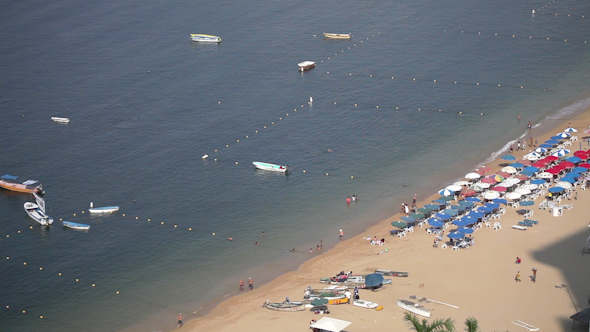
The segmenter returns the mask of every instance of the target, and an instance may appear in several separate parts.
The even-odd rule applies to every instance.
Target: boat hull
[[[197,42],[215,43],[219,43],[223,40],[220,37],[211,35],[197,34],[191,34],[191,40]]]
[[[63,226],[69,228],[77,230],[88,230],[90,227],[90,225],[75,223],[66,221],[62,221]]]
[[[270,310],[287,312],[304,311],[305,309],[305,304],[301,303],[273,303],[265,302],[262,306]]]
[[[279,165],[272,164],[260,162],[253,162],[254,166],[258,169],[276,172],[282,173],[286,173],[288,171],[288,167]]]
[[[24,208],[29,217],[34,220],[41,225],[45,226],[47,225],[51,225],[53,222],[53,218],[52,218],[44,213],[37,205],[30,202],[26,202],[24,205]]]
[[[66,124],[70,122],[70,120],[69,118],[55,117],[51,117],[51,120],[57,123],[59,123]]]
[[[4,189],[17,192],[28,193],[30,194],[35,193],[41,193],[42,191],[41,186],[29,186],[18,183],[13,183],[2,180],[0,180],[0,187]]]
[[[362,307],[364,308],[373,309],[378,307],[378,305],[377,303],[361,300],[354,300],[352,304],[356,306]]]
[[[403,309],[421,316],[429,318],[431,317],[431,314],[429,310],[422,306],[416,303],[410,301],[404,300],[397,300],[397,305]]]
[[[110,206],[108,207],[90,208],[89,211],[90,213],[99,214],[113,213],[118,211],[119,210],[119,206]]]
[[[334,39],[350,39],[352,35],[350,33],[346,34],[341,34],[327,33],[323,33],[325,38]]]
[[[298,64],[299,71],[304,72],[302,71],[307,71],[312,69],[315,68],[316,64],[315,62],[311,61],[305,61]]]

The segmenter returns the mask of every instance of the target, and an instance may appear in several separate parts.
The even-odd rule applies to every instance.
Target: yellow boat
[[[349,39],[352,37],[351,33],[343,34],[329,33],[325,33],[324,31],[323,36],[324,34],[325,38],[338,39]]]
[[[344,297],[346,298],[332,299],[327,302],[331,305],[343,304],[348,303],[348,298]]]

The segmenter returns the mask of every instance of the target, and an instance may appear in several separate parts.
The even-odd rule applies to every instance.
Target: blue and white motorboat
[[[88,230],[90,227],[90,225],[77,223],[66,221],[62,221],[63,226],[66,227],[78,230]]]
[[[28,202],[24,202],[24,208],[28,215],[34,220],[44,226],[53,224],[53,219],[45,213],[45,202],[43,198],[36,194],[33,194],[36,199],[36,203]]]

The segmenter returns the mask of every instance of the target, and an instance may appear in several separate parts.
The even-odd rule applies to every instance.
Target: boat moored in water
[[[90,227],[90,225],[77,223],[66,221],[62,221],[63,226],[66,227],[78,230],[88,230]]]
[[[41,225],[45,226],[53,224],[53,219],[45,213],[45,203],[44,199],[35,193],[33,193],[37,203],[27,202],[24,203],[24,208],[26,212],[30,217]]]
[[[6,175],[0,176],[0,187],[8,190],[33,194],[34,193],[42,194],[42,185],[38,181],[34,180],[28,180],[22,183],[13,182],[18,179],[18,176]]]
[[[299,71],[304,72],[302,71],[307,71],[314,68],[316,65],[316,63],[312,61],[305,61],[298,63],[298,65]]]
[[[70,122],[70,120],[69,118],[61,117],[51,117],[51,120],[57,123],[59,123],[66,124]]]
[[[289,169],[288,165],[286,166],[272,164],[268,163],[260,162],[253,162],[254,166],[258,169],[272,171],[286,173]]]
[[[351,33],[342,34],[334,33],[328,33],[324,32],[323,34],[325,38],[336,39],[349,39],[353,36],[352,35]]]
[[[223,40],[220,37],[211,35],[201,34],[191,34],[191,40],[197,42],[206,42],[215,43],[219,43]]]
[[[112,206],[100,207],[94,208],[92,201],[90,204],[89,212],[92,213],[98,214],[113,213],[118,211],[120,207],[118,206]]]

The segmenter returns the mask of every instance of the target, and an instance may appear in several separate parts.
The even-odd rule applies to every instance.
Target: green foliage
[[[470,317],[466,319],[465,324],[465,331],[468,332],[480,332],[477,319],[474,317]]]
[[[429,323],[427,319],[424,319],[421,321],[413,314],[406,312],[403,319],[409,323],[411,329],[420,332],[455,332],[454,321],[450,318],[444,319],[436,319]]]

